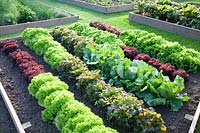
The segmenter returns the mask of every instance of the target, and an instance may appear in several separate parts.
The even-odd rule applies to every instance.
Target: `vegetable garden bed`
[[[41,119],[41,115],[42,107],[38,106],[38,102],[29,94],[27,89],[28,87],[28,82],[24,77],[20,71],[20,69],[16,67],[15,62],[11,59],[4,52],[0,51],[0,60],[1,58],[0,65],[1,70],[0,75],[0,80],[2,83],[8,95],[8,96],[12,103],[22,123],[30,122],[32,126],[26,129],[26,132],[48,132],[46,131],[58,133],[58,131],[54,125],[49,123],[44,123]],[[42,61],[38,58],[37,59],[42,65]],[[45,68],[47,70],[50,68],[46,65]],[[9,128],[5,129],[8,131]]]
[[[76,15],[71,14],[71,16],[69,17],[59,18],[47,20],[43,20],[34,22],[31,22],[19,24],[12,25],[0,26],[0,35],[8,34],[22,31],[27,28],[36,27],[34,28],[39,27],[47,27],[59,25],[71,22],[77,21],[80,18]]]
[[[134,6],[134,4],[133,3],[121,5],[119,5],[105,6],[89,3],[84,1],[78,0],[59,0],[57,1],[65,2],[70,4],[74,4],[74,5],[90,9],[94,10],[98,12],[105,13],[105,14],[117,12],[132,10]]]
[[[195,39],[200,40],[200,30],[176,24],[164,21],[153,18],[138,14],[131,12],[129,14],[129,19],[131,22],[135,22],[144,24],[149,26],[163,30],[164,30],[174,33],[187,37]]]
[[[139,60],[141,59],[146,62],[146,61],[150,59],[151,60],[149,56],[150,55],[145,54],[141,54],[137,55],[138,53],[137,49],[136,48],[123,45],[121,46],[120,46],[124,52],[126,57],[132,59],[139,59]],[[102,22],[96,21],[92,22],[90,24],[91,27],[94,27],[100,30],[106,31],[114,34],[119,35],[122,33],[123,35],[123,31],[108,24]],[[191,133],[193,133],[196,129],[198,133],[199,129],[199,124],[198,126],[197,122],[199,118],[200,107],[200,103],[199,102],[197,109],[193,118],[192,123],[188,132]],[[150,63],[151,61],[149,63],[156,68],[160,61],[159,60],[154,58],[154,59],[158,64],[154,63],[152,64]],[[186,116],[190,119],[192,119],[192,117],[190,116]],[[129,38],[125,38],[129,40],[131,39]],[[64,43],[63,41],[63,45],[67,45]],[[166,70],[163,70],[164,74]],[[94,32],[95,32],[94,28],[93,31]],[[89,30],[92,31],[92,29]],[[79,33],[81,31],[80,29]],[[131,44],[130,42],[129,46]],[[198,98],[197,102],[199,100]],[[105,31],[104,34],[106,33]],[[130,30],[129,32],[131,32]],[[170,76],[169,74],[168,76]],[[96,32],[97,34],[97,31]]]
[[[43,132],[50,131],[56,133],[58,131],[53,124],[47,123],[42,122],[40,115],[43,107],[38,106],[38,101],[29,94],[27,89],[28,85],[27,80],[23,76],[20,71],[15,65],[11,59],[4,53],[0,50],[0,58],[2,59],[0,63],[1,73],[0,79],[4,86],[19,116],[20,120],[24,123],[30,121],[32,126],[26,129],[27,132]],[[186,88],[185,90],[191,98],[190,102],[185,103],[183,108],[177,112],[171,112],[168,107],[161,106],[154,109],[161,114],[168,128],[167,132],[180,132],[184,133],[188,132],[191,122],[191,121],[184,118],[186,114],[194,115],[198,103],[200,92],[200,74],[192,74],[189,82],[186,83]],[[70,87],[70,91],[74,92],[77,99],[80,100],[90,107],[96,114],[100,114],[100,116],[106,120],[106,116],[104,114],[101,110],[97,110],[93,105],[85,99],[80,91],[76,89],[75,83],[72,81],[66,81]],[[38,56],[23,44],[22,40],[19,37],[18,43],[22,49],[26,51],[36,58],[37,62],[45,66],[45,70],[52,72],[56,75],[58,73],[54,71],[46,64],[42,58]],[[118,131],[123,132],[119,128]],[[105,123],[109,124],[105,120]]]
[[[55,133],[59,132],[53,124],[45,122],[42,121],[41,116],[41,112],[43,108],[44,107],[38,106],[38,101],[29,94],[28,87],[29,82],[27,80],[22,73],[19,68],[16,67],[16,63],[6,54],[2,51],[0,51],[0,58],[2,58],[2,60],[0,63],[1,72],[0,75],[1,75],[0,79],[3,84],[8,95],[11,100],[22,123],[28,122],[29,121],[30,122],[32,126],[26,129],[26,132],[51,132]],[[89,102],[85,99],[82,93],[80,93],[80,90],[75,89],[76,87],[76,82],[72,80],[69,80],[71,81],[65,79],[65,83],[66,81],[68,83],[70,87],[70,91],[74,93],[76,99],[83,102],[85,104],[90,107],[92,111],[101,116],[105,121],[104,120],[105,125],[109,125],[110,124],[106,121],[106,117],[104,113],[96,108]],[[20,37],[12,40],[16,40],[21,49],[28,52],[29,54],[35,58],[38,63],[43,65],[46,72],[47,71],[51,72],[55,75],[59,75],[56,71],[52,70],[48,64],[44,62],[44,60],[26,47]],[[4,127],[3,130],[4,132]]]
[[[6,89],[12,101],[13,101],[15,108],[19,108],[17,112],[21,118],[22,122],[30,121],[33,126],[26,130],[32,132],[50,131],[57,132],[57,129],[52,125],[46,125],[47,123],[42,122],[40,116],[41,107],[39,107],[37,101],[29,95],[27,89],[28,83],[13,62],[7,55],[0,51],[0,58],[4,59],[0,63],[0,68],[2,68],[2,73],[1,80],[12,84],[13,85],[12,89]],[[159,106],[155,107],[155,111],[161,114],[168,128],[167,132],[181,132],[185,133],[188,132],[191,123],[192,122],[184,118],[186,114],[193,115],[196,109],[198,102],[200,94],[199,85],[200,87],[200,74],[199,73],[195,74],[190,74],[190,81],[185,84],[185,88],[184,92],[188,93],[188,95],[191,99],[186,103],[184,105],[178,112],[171,112],[168,107],[164,106]],[[65,80],[69,85],[70,90],[75,94],[76,99],[82,101],[92,109],[92,111],[101,116],[105,120],[105,124],[110,126],[111,123],[106,121],[106,114],[104,110],[100,110],[90,103],[86,98],[84,94],[80,92],[76,85],[76,81],[70,80]],[[46,70],[54,73],[55,74],[59,74],[54,71],[44,62],[42,58],[38,56],[28,48],[24,44],[20,37],[16,39],[21,48],[29,53],[34,57],[35,57],[37,62],[44,65]],[[119,132],[130,132],[126,129],[120,129],[116,126],[113,126],[113,128],[118,129]],[[67,38],[73,39],[75,36]],[[27,40],[31,40],[28,37]],[[69,39],[64,41],[70,41]],[[6,79],[12,79],[8,81]],[[15,104],[18,103],[17,106]],[[74,51],[68,51],[73,52]]]
[[[8,34],[22,31],[27,28],[32,27],[47,27],[54,26],[76,21],[80,18],[76,15],[67,11],[56,8],[52,6],[50,6],[40,1],[35,1],[23,0],[17,1],[13,0],[7,1],[3,0],[2,2],[1,0],[1,4],[7,4],[7,11],[6,9],[6,5],[1,7],[2,13],[2,19],[0,22],[0,35]]]

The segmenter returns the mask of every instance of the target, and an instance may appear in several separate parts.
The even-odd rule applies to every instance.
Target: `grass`
[[[198,120],[198,122],[196,126],[195,133],[199,133],[200,131],[200,120]]]
[[[80,19],[79,22],[87,24],[92,21],[95,20],[103,21],[115,26],[124,30],[137,29],[145,30],[151,32],[153,32],[164,37],[165,38],[170,41],[176,41],[185,46],[189,48],[192,48],[199,51],[200,53],[200,41],[195,40],[184,37],[168,32],[156,29],[142,24],[129,22],[128,17],[128,15],[129,11],[117,13],[109,14],[105,14],[99,13],[95,11],[88,9],[71,5],[66,3],[55,1],[57,0],[43,0],[42,2],[55,7],[58,8],[68,11],[77,15],[79,15]],[[16,33],[16,34],[0,36],[0,39],[11,37],[15,37],[16,35],[20,35],[20,33]],[[35,0],[36,2],[39,0]]]

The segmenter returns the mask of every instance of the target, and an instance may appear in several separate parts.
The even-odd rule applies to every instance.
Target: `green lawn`
[[[185,46],[189,48],[192,48],[196,50],[200,51],[200,41],[195,40],[187,38],[171,33],[146,26],[141,24],[129,22],[128,19],[128,15],[129,11],[119,13],[107,14],[98,13],[98,12],[83,8],[71,5],[66,3],[58,2],[55,0],[44,0],[42,1],[48,5],[53,6],[57,8],[63,9],[75,14],[79,15],[80,18],[79,22],[87,24],[91,21],[93,20],[97,20],[106,22],[124,30],[135,29],[140,29],[155,33],[162,36],[168,40],[171,41],[176,41]],[[15,37],[18,35],[20,35],[20,33],[15,34],[0,36],[0,39],[11,37]],[[38,2],[38,0],[34,0],[37,2]]]

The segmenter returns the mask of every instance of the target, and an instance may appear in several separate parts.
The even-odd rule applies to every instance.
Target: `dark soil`
[[[39,106],[36,99],[29,94],[27,89],[29,84],[27,80],[24,78],[19,69],[15,65],[14,61],[13,61],[8,57],[9,56],[1,51],[0,52],[0,80],[2,83],[7,92],[10,99],[22,123],[24,123],[30,121],[32,125],[30,128],[26,129],[26,132],[35,133],[55,133],[59,132],[56,128],[52,123],[46,123],[42,121],[41,116],[41,112],[43,108]],[[106,117],[105,112],[101,111],[87,100],[85,99],[84,94],[81,93],[80,90],[76,89],[76,81],[74,80],[70,80],[70,81],[65,79],[64,81],[69,85],[69,90],[74,93],[75,97],[78,101],[83,102],[87,106],[91,108],[92,112],[93,112],[98,115],[104,120],[104,124],[107,126],[112,127],[115,129],[120,130],[118,127],[114,127],[107,121],[106,122]],[[32,51],[27,48],[20,39],[16,39],[17,43],[20,47],[22,49],[26,51],[30,54],[35,57],[36,61],[40,64],[44,65],[46,73],[47,72],[51,72],[55,75],[59,74],[54,71],[53,71],[47,63],[45,63],[42,57],[38,56]],[[4,128],[2,129],[9,131],[7,130],[11,127],[8,126]],[[123,132],[122,129],[120,132],[124,133]]]
[[[0,97],[0,133],[4,133],[8,131],[9,128],[9,133],[13,133],[17,132],[11,118],[7,109],[1,96]]]
[[[33,126],[25,130],[28,132],[36,132],[45,133],[49,132],[54,133],[58,131],[54,125],[50,123],[46,123],[41,120],[40,116],[43,109],[38,105],[37,100],[30,96],[27,89],[28,83],[13,62],[7,55],[0,51],[0,63],[1,73],[0,80],[4,86],[9,86],[5,88],[9,96],[12,101],[22,123],[30,121]],[[185,103],[182,109],[177,112],[171,112],[168,107],[161,106],[154,109],[161,114],[168,128],[168,133],[187,133],[189,129],[191,123],[192,122],[184,118],[185,114],[194,115],[199,99],[200,95],[200,74],[194,74],[190,76],[190,81],[186,83],[186,87],[185,91],[191,98],[190,102]],[[89,107],[90,107],[93,112],[103,118],[105,125],[112,127],[118,130],[122,133],[127,131],[123,130],[111,125],[110,123],[106,121],[106,116],[104,111],[100,110],[88,101],[80,91],[80,90],[76,89],[76,81],[72,80],[65,80],[69,86],[70,90],[75,94],[75,98],[80,101],[84,103]],[[54,71],[46,64],[42,58],[36,55],[25,46],[23,44],[19,38],[18,40],[19,44],[22,49],[28,52],[35,57],[38,63],[44,65],[47,72],[52,72],[56,75],[59,74]]]
[[[185,114],[188,114],[194,116],[194,114],[198,105],[198,104],[200,97],[200,73],[197,74],[191,74],[190,77],[190,81],[185,84],[185,88],[184,92],[186,92],[190,98],[190,100],[184,104],[183,108],[181,109],[177,112],[173,112],[168,109],[170,108],[162,107],[157,107],[155,108],[156,112],[157,112],[161,113],[164,120],[165,121],[168,128],[168,132],[171,133],[188,133],[189,127],[190,129],[191,121],[188,120],[184,118]]]
[[[69,86],[69,92],[70,90],[73,94],[74,92],[75,99],[76,99],[81,102],[83,103],[90,108],[92,112],[99,116],[104,120],[104,124],[107,126],[112,127],[115,129],[116,129],[122,133],[128,133],[124,131],[119,128],[112,125],[107,121],[106,115],[104,111],[100,110],[90,102],[86,99],[83,93],[81,93],[81,91],[77,89],[76,85],[76,81],[74,80],[62,79],[64,78],[60,77],[61,79],[62,80],[68,84]],[[52,70],[48,64],[44,62],[43,58],[42,57],[37,55],[32,51],[24,45],[21,39],[16,39],[18,43],[17,43],[20,47],[22,49],[26,51],[30,54],[35,57],[37,62],[40,64],[44,65],[46,72],[52,72],[53,74],[58,76],[59,75],[56,71],[52,71]],[[38,104],[37,106],[39,106]]]
[[[59,132],[56,127],[52,124],[43,122],[41,118],[41,111],[44,109],[38,105],[37,100],[32,97],[28,92],[27,87],[28,87],[28,83],[26,79],[23,76],[20,71],[15,65],[14,61],[11,60],[6,54],[1,51],[0,52],[0,79],[16,111],[22,124],[26,122],[31,121],[30,122],[32,126],[26,129],[26,133],[55,133]],[[9,126],[3,126],[1,127],[3,131],[6,131],[10,133],[13,132],[12,127],[12,126],[7,125]],[[50,69],[46,64],[44,69],[48,70]],[[39,61],[40,65],[45,63],[40,63],[43,61]],[[7,119],[3,122],[7,123]]]

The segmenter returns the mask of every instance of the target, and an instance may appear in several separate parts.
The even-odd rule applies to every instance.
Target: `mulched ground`
[[[0,52],[0,70],[1,68],[0,75],[0,80],[2,83],[14,107],[22,123],[22,124],[29,121],[33,125],[27,129],[26,128],[26,132],[31,133],[57,133],[59,132],[56,127],[52,124],[50,123],[46,123],[41,120],[41,111],[44,109],[38,105],[37,100],[32,97],[28,92],[27,87],[28,87],[28,83],[26,79],[24,78],[19,69],[15,66],[14,61],[11,60],[6,54],[1,51]],[[12,132],[11,128],[5,127],[0,127],[4,130],[2,131]],[[46,70],[50,69],[46,64],[45,66]],[[41,61],[38,63],[43,64]]]
[[[15,65],[13,62],[7,55],[0,51],[0,80],[3,84],[7,92],[9,97],[12,101],[13,105],[15,108],[20,119],[24,123],[30,121],[33,126],[25,130],[28,132],[47,133],[47,132],[56,133],[59,132],[54,125],[50,123],[46,123],[41,120],[40,116],[43,109],[38,105],[37,100],[30,96],[27,89],[28,83],[21,74],[19,69]],[[199,99],[200,95],[200,74],[194,74],[190,76],[190,81],[186,83],[186,88],[185,90],[191,98],[190,102],[185,103],[183,108],[177,112],[171,112],[168,108],[163,106],[154,108],[156,111],[162,114],[162,116],[168,128],[168,133],[187,133],[189,129],[191,123],[192,122],[184,118],[185,114],[194,115]],[[70,90],[75,94],[75,98],[80,101],[84,103],[91,108],[93,112],[103,118],[106,126],[110,126],[118,130],[122,133],[129,132],[125,130],[121,130],[117,127],[114,127],[108,122],[106,120],[105,112],[101,110],[94,106],[86,100],[81,92],[77,90],[75,85],[76,81],[69,81],[65,80],[68,85],[70,86]],[[36,55],[26,47],[23,44],[19,38],[18,43],[23,50],[25,50],[35,57],[38,63],[44,65],[47,72],[51,72],[57,75],[57,73],[50,68],[44,61],[42,58]],[[5,129],[9,132],[7,127],[2,126],[1,128]],[[8,129],[12,132],[10,129],[11,127]],[[1,109],[0,112],[1,114]]]
[[[0,133],[6,133],[8,128],[10,132],[8,133],[15,133],[17,132],[11,118],[7,109],[5,105],[1,96],[0,97]]]
[[[185,84],[186,89],[184,90],[188,95],[191,99],[186,103],[184,105],[182,109],[177,112],[171,112],[168,108],[164,107],[159,107],[155,108],[157,112],[161,113],[164,120],[165,121],[168,128],[168,132],[173,133],[188,133],[189,127],[190,129],[191,121],[188,120],[184,118],[185,114],[188,114],[193,116],[195,112],[199,101],[200,95],[200,73],[198,74],[194,74],[190,75],[190,81]]]
[[[59,132],[55,126],[51,123],[47,123],[42,121],[41,118],[41,112],[43,109],[42,107],[38,105],[38,103],[36,99],[30,95],[27,89],[29,84],[27,80],[24,78],[19,69],[15,65],[14,61],[11,60],[8,56],[8,55],[1,51],[0,52],[0,79],[17,113],[22,124],[29,121],[33,125],[25,130],[25,131],[29,133],[57,133]],[[76,82],[74,81],[69,81],[65,80],[66,83],[70,86],[69,90],[75,94],[75,98],[90,107],[92,111],[93,112],[101,117],[105,120],[104,123],[107,127],[108,126],[112,127],[106,120],[106,118],[104,112],[95,107],[89,102],[85,99],[83,95],[79,90],[75,89],[77,87],[75,86]],[[58,73],[52,70],[48,64],[44,62],[43,57],[42,59],[39,55],[38,57],[34,52],[29,50],[21,41],[21,39],[17,39],[18,43],[19,46],[20,44],[20,48],[26,51],[30,54],[35,57],[37,62],[40,64],[44,65],[46,73],[47,72],[52,72],[54,75],[58,75]],[[1,130],[6,131],[10,133],[15,133],[15,131],[13,131],[12,126],[7,125],[7,126],[2,125],[2,127],[0,124],[0,133],[1,133]],[[0,109],[0,114],[6,112]],[[114,128],[120,130],[118,127],[113,127]],[[2,107],[5,109],[6,111],[6,107]],[[2,124],[3,122],[5,120],[2,120]],[[1,123],[1,118],[0,121]],[[119,131],[122,132],[124,131]]]

